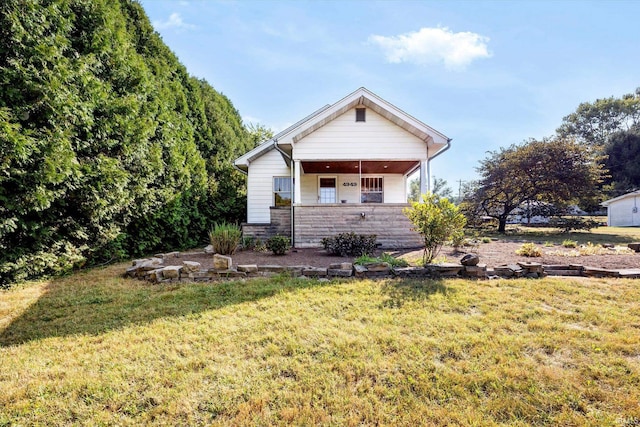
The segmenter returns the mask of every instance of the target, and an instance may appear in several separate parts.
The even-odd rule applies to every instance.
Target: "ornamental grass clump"
[[[516,254],[521,256],[530,257],[540,257],[542,256],[542,252],[540,248],[533,243],[524,243],[519,249],[515,251]]]
[[[236,250],[241,241],[242,235],[241,228],[237,225],[224,222],[222,223],[216,223],[209,233],[210,241],[211,244],[215,253],[223,255],[232,255]]]

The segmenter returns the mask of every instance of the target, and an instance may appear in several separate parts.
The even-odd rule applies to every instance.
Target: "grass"
[[[590,231],[577,231],[566,233],[560,233],[558,229],[547,227],[530,227],[519,225],[518,226],[508,225],[506,234],[501,234],[494,231],[483,231],[483,233],[500,240],[522,240],[544,242],[559,244],[566,240],[572,240],[576,241],[578,245],[585,244],[589,242],[596,244],[608,243],[626,245],[627,243],[640,241],[640,227],[599,227],[595,228]]]
[[[564,279],[475,281],[455,280],[432,281],[360,280],[327,283],[281,277],[214,284],[153,285],[116,277],[125,269],[123,265],[89,271],[49,282],[37,282],[0,292],[0,425],[375,425],[637,425],[640,421],[640,286],[633,280]]]

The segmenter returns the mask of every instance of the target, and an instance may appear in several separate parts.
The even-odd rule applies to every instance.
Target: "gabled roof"
[[[364,106],[368,108],[422,140],[431,147],[435,149],[430,157],[434,157],[449,146],[450,138],[384,100],[366,88],[362,87],[332,105],[327,105],[275,135],[272,139],[263,143],[259,146],[235,160],[234,165],[246,173],[250,162],[273,149],[279,149],[288,164],[291,155],[292,145],[300,140],[356,106]]]
[[[611,203],[627,198],[634,196],[640,196],[640,190],[636,190],[636,191],[631,192],[608,200],[601,203],[602,206],[606,207],[610,205]]]

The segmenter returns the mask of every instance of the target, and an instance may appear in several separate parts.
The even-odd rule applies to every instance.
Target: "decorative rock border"
[[[336,277],[343,278],[355,277],[360,278],[448,278],[457,277],[482,279],[507,278],[539,278],[549,276],[614,277],[625,278],[640,278],[640,269],[623,269],[619,270],[589,267],[575,264],[563,265],[545,265],[533,262],[521,262],[489,268],[475,259],[468,265],[449,263],[427,265],[423,267],[411,267],[393,268],[385,262],[356,265],[347,262],[331,264],[326,268],[322,268],[305,265],[292,266],[270,265],[257,265],[253,264],[233,266],[231,257],[214,254],[214,268],[203,269],[200,263],[191,261],[183,261],[181,266],[173,265],[164,265],[164,260],[171,257],[180,258],[180,252],[172,252],[167,254],[159,254],[150,258],[134,260],[131,267],[126,270],[125,276],[150,281],[156,283],[202,281],[217,281],[231,279],[254,277],[268,277],[279,274],[287,274],[294,277],[319,278],[325,280]]]

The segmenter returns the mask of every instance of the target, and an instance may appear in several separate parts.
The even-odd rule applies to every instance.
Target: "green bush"
[[[566,248],[576,248],[578,245],[577,241],[567,239],[562,242],[562,246]]]
[[[589,218],[584,219],[579,217],[571,217],[569,218],[555,218],[548,223],[552,227],[558,228],[562,233],[566,233],[577,230],[590,231],[591,229],[600,226],[599,222]]]
[[[215,253],[223,255],[232,255],[236,250],[241,240],[241,231],[240,227],[234,224],[229,224],[224,222],[220,224],[216,223],[209,233],[210,241]]]
[[[266,248],[271,251],[276,255],[284,255],[290,247],[290,240],[287,236],[277,235],[268,239],[266,243]]]
[[[542,256],[542,252],[540,248],[538,247],[533,243],[524,243],[517,251],[516,249],[516,254],[519,255],[527,257],[540,257]]]
[[[466,220],[464,216],[455,205],[446,198],[442,198],[433,194],[425,194],[421,203],[416,202],[412,203],[410,208],[405,208],[404,213],[409,219],[413,225],[413,230],[419,233],[422,237],[424,245],[423,264],[429,264],[437,254],[444,243],[453,236],[460,234],[466,224]]]
[[[365,235],[352,233],[342,233],[331,237],[323,238],[321,242],[325,250],[326,250],[331,254],[343,256],[352,256],[356,257],[364,255],[370,255],[374,253],[376,246],[377,235]]]
[[[482,237],[481,240],[481,242],[487,244],[492,242],[492,239],[489,237]]]

